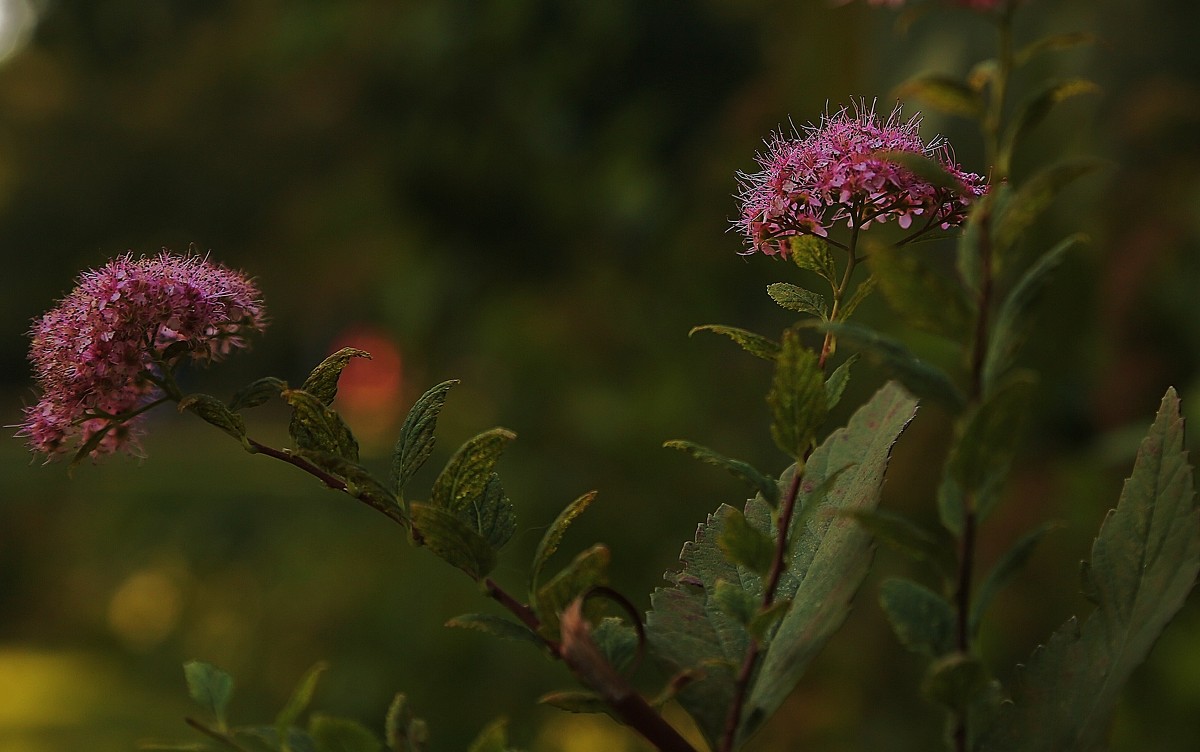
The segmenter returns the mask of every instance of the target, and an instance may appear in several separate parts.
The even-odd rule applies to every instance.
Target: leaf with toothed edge
[[[303,383],[301,389],[315,396],[327,405],[331,403],[336,395],[338,382],[342,372],[353,358],[371,359],[371,354],[359,349],[346,347],[329,356],[313,370]]]
[[[590,491],[577,498],[565,507],[547,529],[537,547],[531,567],[530,582],[530,593],[531,599],[536,593],[540,584],[541,573],[550,557],[556,552],[567,530],[577,517],[593,502],[597,495],[597,491]]]
[[[392,457],[392,482],[397,494],[401,493],[414,474],[423,466],[431,454],[436,441],[435,436],[436,423],[449,390],[460,382],[448,379],[425,392],[411,408],[402,426]]]
[[[747,330],[729,326],[713,324],[693,327],[689,332],[689,336],[701,331],[709,331],[726,336],[743,348],[746,352],[766,360],[775,360],[778,356],[780,349],[779,344],[763,336]]]

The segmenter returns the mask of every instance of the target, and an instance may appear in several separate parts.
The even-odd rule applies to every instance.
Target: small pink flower
[[[766,152],[756,156],[761,172],[740,175],[742,216],[734,223],[747,237],[749,254],[758,251],[770,255],[787,251],[787,237],[806,234],[828,237],[829,229],[840,222],[860,228],[894,218],[902,228],[948,227],[961,223],[971,202],[986,191],[986,181],[981,176],[963,171],[955,164],[948,144],[937,137],[926,145],[918,135],[919,117],[903,120],[899,106],[881,123],[872,109],[861,103],[852,113],[847,107],[794,135],[773,134]],[[887,152],[904,152],[937,159],[960,183],[957,191],[935,186],[904,167],[881,156]]]
[[[165,363],[185,356],[194,361],[211,362],[246,344],[245,335],[263,329],[266,323],[257,288],[247,277],[201,257],[164,252],[156,256],[133,259],[131,254],[116,258],[100,269],[83,272],[74,290],[32,325],[30,359],[42,398],[27,409],[18,435],[27,437],[31,449],[53,457],[102,435],[91,456],[137,447],[136,421],[126,416],[162,394],[154,380],[161,376]]]

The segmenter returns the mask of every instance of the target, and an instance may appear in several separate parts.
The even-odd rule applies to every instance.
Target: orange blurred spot
[[[349,327],[336,337],[329,351],[335,351],[343,347],[354,347],[372,354],[370,360],[360,358],[352,359],[338,381],[337,408],[350,425],[363,449],[370,451],[382,443],[389,443],[401,405],[403,389],[403,364],[400,350],[394,339],[379,330],[363,325]]]

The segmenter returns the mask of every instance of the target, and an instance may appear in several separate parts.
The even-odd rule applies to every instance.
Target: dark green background
[[[120,252],[196,247],[259,278],[273,323],[251,352],[188,378],[190,386],[223,395],[267,373],[296,381],[352,332],[368,327],[398,347],[405,366],[401,402],[363,419],[392,428],[421,390],[449,377],[463,380],[446,404],[436,465],[457,442],[497,424],[521,435],[500,465],[521,524],[496,576],[516,591],[542,529],[565,502],[594,487],[602,494],[566,541],[567,555],[599,539],[614,548],[614,584],[641,607],[705,513],[745,495],[735,481],[659,446],[684,436],[775,471],[784,462],[766,432],[768,368],[714,336],[685,337],[691,325],[718,321],[775,334],[792,320],[762,293],[769,281],[805,282],[788,263],[737,255],[742,241],[728,230],[736,181],[771,130],[865,95],[890,110],[892,86],[918,71],[962,72],[991,49],[987,25],[970,13],[938,9],[898,32],[894,12],[797,0],[533,0],[361,2],[60,1],[43,3],[33,36],[0,67],[0,420],[14,424],[33,395],[25,361],[27,323],[70,288],[75,273]],[[165,409],[151,417],[146,460],[114,458],[76,470],[32,464],[18,439],[0,444],[0,748],[24,751],[129,749],[138,738],[186,738],[182,661],[201,657],[237,676],[234,721],[268,721],[309,664],[331,661],[316,705],[378,725],[394,691],[403,690],[432,725],[436,750],[458,750],[493,716],[509,715],[518,746],[568,752],[621,748],[611,728],[531,705],[538,694],[571,685],[564,671],[525,647],[440,627],[451,615],[488,608],[467,579],[405,543],[401,530],[289,468],[243,453],[219,431]],[[1101,154],[1110,166],[1066,193],[1026,246],[1029,255],[1080,229],[1091,237],[1051,286],[1025,358],[1045,375],[1010,498],[984,533],[985,562],[1047,517],[1065,521],[991,613],[984,650],[1001,677],[1069,614],[1086,612],[1075,572],[1167,384],[1197,410],[1200,171],[1200,59],[1190,50],[1200,14],[1190,2],[1031,2],[1020,17],[1022,38],[1080,27],[1100,35],[1097,47],[1050,57],[1026,78],[1087,74],[1102,83],[1104,94],[1068,103],[1045,123],[1015,162],[1017,179],[1057,155]],[[895,644],[875,603],[879,578],[910,569],[899,556],[883,551],[850,619],[765,734],[759,749],[932,750],[940,734],[940,713],[915,696],[922,663]],[[1117,720],[1119,749],[1191,750],[1200,745],[1200,614],[1194,598],[1137,677]],[[884,504],[928,518],[948,422],[936,408],[924,408],[898,449]],[[986,171],[970,124],[929,115],[923,135],[948,134],[965,168]],[[112,625],[111,611],[131,602],[165,619],[161,633],[139,641]],[[878,300],[862,316],[936,357],[930,343],[896,330]],[[285,414],[262,408],[251,430],[279,442]],[[882,379],[860,365],[846,403],[860,402]],[[363,442],[369,463],[386,465],[387,441]],[[919,251],[949,258],[947,244]]]

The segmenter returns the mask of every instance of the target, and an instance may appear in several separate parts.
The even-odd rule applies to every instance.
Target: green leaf
[[[309,705],[315,692],[320,676],[328,667],[327,663],[319,662],[309,669],[296,687],[288,702],[276,717],[274,722],[277,738],[285,740],[282,746],[282,752],[291,752],[290,745],[286,742],[288,729],[296,724],[300,716]]]
[[[708,331],[726,336],[742,347],[745,351],[762,359],[773,361],[778,357],[780,349],[779,344],[761,335],[739,328],[721,325],[701,325],[689,330],[689,337],[697,332]]]
[[[1105,162],[1092,158],[1079,158],[1054,163],[1038,171],[1015,190],[1006,189],[1004,194],[1009,198],[1001,204],[997,204],[994,233],[997,252],[1003,254],[1014,245],[1039,216],[1047,209],[1066,186],[1078,179],[1100,168]]]
[[[543,641],[532,631],[523,625],[503,617],[487,614],[470,613],[458,616],[446,621],[445,626],[449,627],[466,629],[480,632],[507,640],[528,642],[540,647],[544,645]]]
[[[771,434],[780,449],[794,459],[802,457],[810,447],[827,414],[828,400],[825,390],[823,373],[819,367],[817,354],[803,345],[796,330],[787,330],[784,334],[782,347],[767,400],[772,410]]]
[[[467,752],[510,752],[508,745],[507,732],[507,720],[499,719],[486,726],[469,746]]]
[[[229,408],[236,411],[247,408],[256,407],[281,394],[288,386],[286,382],[275,377],[268,376],[256,380],[238,390],[233,396],[229,404]]]
[[[611,714],[611,708],[598,694],[588,691],[554,691],[546,694],[538,698],[537,702],[567,712],[582,714]]]
[[[985,108],[985,103],[979,91],[966,83],[952,77],[939,75],[928,75],[911,79],[901,84],[895,91],[897,99],[902,100],[914,98],[924,101],[930,108],[947,114],[960,116],[976,120],[981,119]]]
[[[825,389],[827,397],[827,405],[829,410],[833,410],[840,401],[849,380],[851,368],[860,356],[855,353],[850,356],[831,373],[825,383]]]
[[[893,151],[884,150],[873,154],[880,159],[897,164],[909,170],[922,180],[937,188],[956,194],[964,193],[964,186],[960,179],[939,159],[919,153],[899,150]]]
[[[397,494],[401,493],[414,474],[423,466],[431,454],[436,441],[435,436],[436,423],[449,390],[460,382],[456,380],[449,380],[436,385],[421,396],[410,410],[402,426],[392,457],[392,482]]]
[[[227,730],[226,710],[233,693],[233,679],[228,673],[208,663],[192,660],[183,665],[189,695],[192,700],[202,707],[214,717],[221,733]]]
[[[788,256],[799,268],[815,272],[833,285],[838,283],[837,267],[827,241],[812,235],[796,235],[788,238]]]
[[[970,611],[969,624],[971,634],[977,634],[984,614],[995,596],[1027,562],[1036,546],[1045,534],[1059,527],[1057,523],[1044,523],[1018,540],[1001,558],[993,568],[978,590]]]
[[[592,637],[596,646],[611,665],[619,671],[623,671],[633,660],[637,654],[639,639],[636,630],[617,617],[603,617],[592,632]]]
[[[879,246],[868,255],[870,268],[885,299],[907,324],[957,342],[964,340],[973,323],[975,314],[961,287],[935,271],[923,260],[925,256],[903,249]]]
[[[472,506],[478,501],[491,481],[494,469],[506,445],[517,437],[514,433],[504,428],[493,428],[470,439],[453,455],[435,481],[432,493],[431,504],[457,512]]]
[[[678,449],[685,452],[697,460],[723,469],[749,485],[762,495],[773,505],[778,504],[778,483],[744,461],[731,459],[703,446],[684,440],[672,440],[664,443],[663,447]]]
[[[751,593],[745,590],[740,584],[736,584],[723,580],[717,580],[713,595],[713,604],[721,611],[744,627],[748,627],[758,612],[759,600]]]
[[[965,403],[964,397],[944,371],[920,359],[899,341],[867,327],[848,323],[828,323],[815,327],[820,330],[833,333],[839,341],[861,350],[868,358],[884,367],[909,390],[919,397],[926,397],[938,400],[953,410],[958,411]]]
[[[246,428],[242,416],[228,408],[223,402],[215,397],[205,394],[194,394],[184,397],[178,404],[179,412],[190,411],[208,423],[217,427],[236,439],[243,442],[246,438]]]
[[[240,742],[251,741],[251,749],[267,752],[277,752],[282,749],[284,742],[292,752],[316,752],[316,746],[312,738],[305,730],[294,727],[289,728],[282,742],[275,728],[271,726],[257,725],[255,726],[244,726],[233,730],[234,738]]]
[[[949,576],[957,571],[957,561],[952,548],[953,543],[944,536],[940,537],[905,516],[884,509],[854,510],[849,515],[875,537],[884,543],[917,561],[927,561],[935,565],[940,573]]]
[[[1130,478],[1126,481],[1116,509],[1108,513],[1092,548],[1090,565],[1085,569],[1084,590],[1098,606],[1081,626],[1072,618],[1035,652],[1020,674],[1012,704],[1005,706],[981,745],[984,752],[1049,752],[1056,749],[1091,750],[1103,748],[1110,719],[1122,687],[1137,666],[1144,660],[1160,633],[1184,603],[1200,571],[1200,517],[1196,505],[1192,471],[1184,449],[1184,424],[1174,389],[1167,391],[1154,423],[1140,447]]]
[[[725,519],[724,528],[717,540],[717,545],[732,562],[746,568],[757,575],[765,577],[770,570],[774,560],[775,544],[772,536],[752,526],[741,511],[733,509]]]
[[[496,552],[481,535],[470,527],[453,512],[437,506],[413,502],[410,506],[413,521],[414,537],[423,545],[440,558],[463,571],[476,580],[482,579],[494,568],[496,561]]]
[[[1003,153],[1007,156],[1011,154],[1019,140],[1027,133],[1043,121],[1055,105],[1070,98],[1081,95],[1099,92],[1101,87],[1091,81],[1079,77],[1062,81],[1049,82],[1026,100],[1018,110],[1009,126],[1004,139]],[[1009,160],[1004,158],[1005,164]]]
[[[885,581],[881,587],[880,602],[898,639],[908,650],[926,655],[932,658],[947,653],[954,649],[956,620],[954,607],[941,596],[920,584],[906,579],[892,578]]]
[[[1067,253],[1082,239],[1076,235],[1067,238],[1049,250],[1025,272],[998,309],[993,325],[983,374],[985,389],[994,388],[998,381],[1007,371],[1024,339],[1026,319],[1030,310],[1039,297],[1053,271],[1061,264]]]
[[[1084,32],[1069,32],[1049,35],[1030,43],[1017,52],[1013,59],[1017,66],[1022,66],[1044,53],[1061,51],[1095,43],[1097,38],[1092,34]]]
[[[482,495],[460,511],[460,515],[494,548],[499,550],[511,539],[516,530],[517,525],[514,507],[504,491],[497,474],[492,473]]]
[[[972,207],[957,244],[956,269],[966,291],[971,298],[978,299],[983,275],[981,247],[984,240],[991,244],[990,236],[993,211],[999,199],[1011,191],[1007,185],[999,185],[991,188],[988,193],[978,199]]]
[[[594,500],[597,495],[597,491],[590,491],[580,496],[563,509],[543,535],[536,549],[531,569],[530,580],[530,592],[531,598],[538,590],[541,573],[547,561],[557,550],[567,530],[574,521]]]
[[[289,432],[298,449],[325,452],[339,456],[354,462],[358,462],[358,446],[357,441],[344,421],[338,413],[325,405],[317,396],[302,390],[288,390],[282,391],[282,396],[293,408],[293,415],[289,428]]]
[[[581,553],[566,567],[538,589],[534,599],[537,614],[542,623],[542,635],[553,639],[559,636],[559,614],[572,602],[594,586],[607,584],[608,570],[612,554],[604,544],[596,544]]]
[[[814,511],[818,505],[827,510],[873,508],[877,503],[890,448],[915,411],[915,401],[894,383],[883,388],[851,418],[849,426],[834,432],[807,460],[797,499],[799,512],[793,519],[789,535],[791,556],[779,583],[776,600],[788,603],[785,613],[767,615],[765,625],[752,626],[765,642],[762,666],[747,699],[741,738],[749,735],[787,696],[809,661],[840,624],[868,566],[870,536],[851,521]],[[725,504],[698,529],[695,541],[684,544],[681,571],[667,574],[670,587],[655,590],[646,623],[647,640],[669,675],[692,672],[697,678],[679,691],[678,698],[711,743],[720,738],[750,635],[746,627],[716,606],[715,597],[718,580],[740,587],[761,603],[763,578],[732,562],[717,546],[735,509]],[[745,506],[744,518],[760,532],[772,536],[771,508],[760,495]],[[790,470],[779,480],[782,487],[792,481]],[[836,474],[836,479],[830,487],[824,481]]]
[[[384,747],[372,732],[357,722],[349,719],[339,718],[315,713],[309,724],[309,733],[313,739],[318,752],[381,752]]]
[[[986,518],[998,500],[1020,440],[1035,382],[1031,376],[1011,379],[988,397],[984,403],[974,408],[959,421],[959,430],[947,459],[938,497],[939,511],[943,525],[956,535],[961,533],[965,510],[969,504],[980,521]]]
[[[346,347],[329,356],[313,370],[303,383],[301,389],[317,397],[326,405],[331,404],[337,392],[338,381],[342,372],[353,358],[362,358],[371,359],[371,355],[365,351],[354,348]]]
[[[828,307],[823,297],[818,293],[787,283],[774,283],[767,286],[768,295],[780,306],[785,309],[796,312],[809,314],[822,319],[828,319]]]
[[[346,492],[357,499],[367,497],[399,507],[401,502],[390,489],[372,475],[365,467],[344,457],[326,452],[314,450],[296,450],[294,455],[308,462],[315,467],[341,479],[346,483]]]
[[[407,697],[402,693],[397,693],[393,699],[386,716],[385,725],[385,737],[388,748],[395,752],[422,752],[428,739],[428,732],[424,721],[415,717],[408,703]]]
[[[988,692],[991,688],[990,678],[986,670],[976,657],[956,652],[941,657],[931,663],[922,682],[921,690],[924,697],[958,715],[968,712],[980,696]]]
[[[877,287],[877,281],[873,276],[867,278],[857,286],[848,301],[842,305],[833,320],[839,322],[848,320],[857,308]]]

